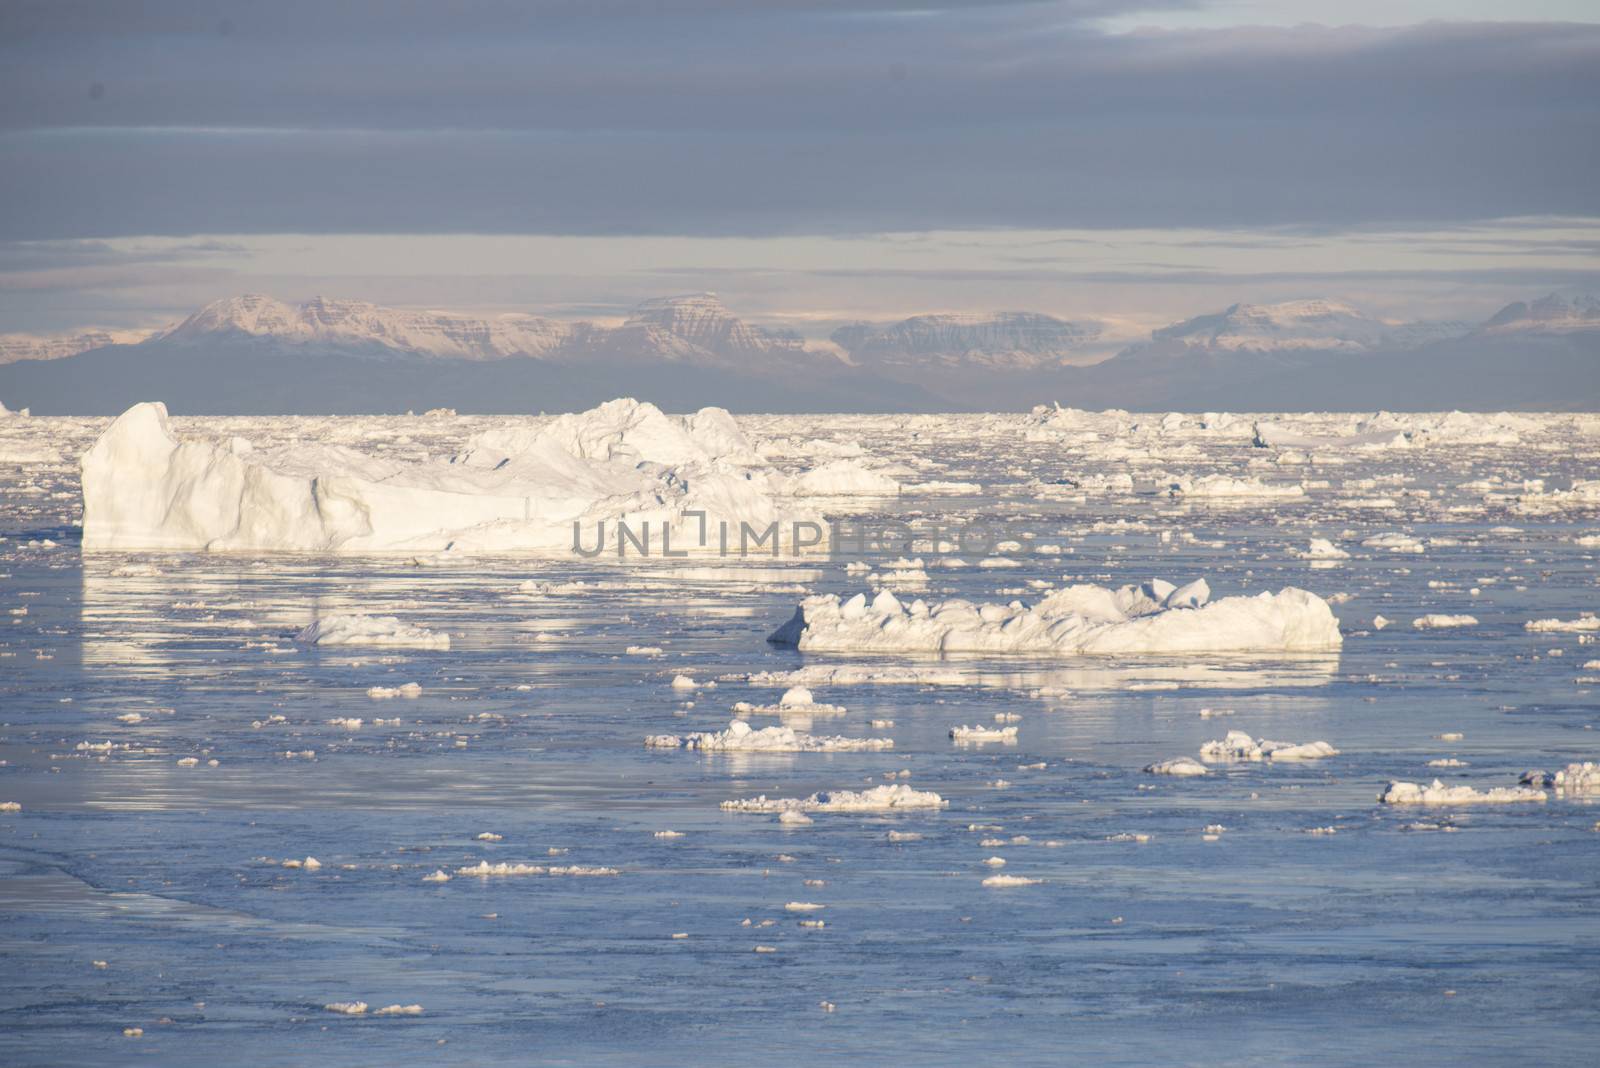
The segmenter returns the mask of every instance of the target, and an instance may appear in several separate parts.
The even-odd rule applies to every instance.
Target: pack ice
[[[782,480],[765,469],[727,411],[710,407],[688,417],[671,418],[649,403],[622,398],[536,426],[510,425],[473,435],[461,452],[447,459],[408,464],[338,446],[305,443],[259,451],[244,440],[181,439],[174,434],[163,403],[136,404],[111,424],[82,459],[85,550],[441,551],[449,548],[491,551],[569,551],[577,522],[590,548],[602,521],[614,548],[616,522],[625,520],[636,533],[647,520],[656,532],[653,551],[660,553],[660,525],[673,524],[674,550],[699,548],[700,520],[684,514],[703,509],[712,525],[725,520],[736,534],[744,521],[760,532],[778,520],[781,538],[791,539],[790,520],[805,517],[784,512],[774,487]]]
[[[1337,620],[1325,600],[1298,587],[1209,601],[1209,587],[1202,578],[1181,587],[1159,580],[1115,589],[1077,584],[1051,593],[1032,606],[1019,601],[1002,604],[950,600],[931,604],[919,599],[906,606],[887,590],[868,600],[863,593],[843,600],[837,594],[808,597],[768,641],[814,652],[1041,653],[1060,655],[1123,653],[1301,652],[1338,650],[1342,642]]]

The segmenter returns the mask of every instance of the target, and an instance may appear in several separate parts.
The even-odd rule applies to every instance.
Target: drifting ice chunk
[[[1208,742],[1199,749],[1201,759],[1210,762],[1259,761],[1264,759],[1289,761],[1319,759],[1338,755],[1339,751],[1323,740],[1299,744],[1252,738],[1249,734],[1236,730],[1228,732],[1224,740]]]
[[[1477,618],[1470,615],[1429,614],[1413,620],[1414,629],[1444,629],[1477,626],[1478,622]]]
[[[1584,615],[1574,620],[1565,621],[1552,618],[1527,622],[1524,626],[1527,631],[1550,633],[1578,633],[1600,631],[1600,616]]]
[[[809,497],[832,496],[897,496],[900,492],[900,484],[893,478],[868,468],[857,461],[841,459],[826,463],[798,477],[790,483],[789,490],[794,496]]]
[[[1160,581],[1115,589],[1080,584],[1049,593],[1033,607],[1017,601],[1004,605],[953,600],[929,604],[919,599],[907,606],[881,595],[869,605],[861,594],[846,600],[834,595],[811,596],[802,602],[791,619],[769,637],[771,643],[797,646],[802,651],[851,653],[922,652],[1052,653],[1059,655],[1114,653],[1296,652],[1337,650],[1342,642],[1337,621],[1325,600],[1295,587],[1251,597],[1238,596],[1205,603],[1209,591],[1199,582],[1177,589]]]
[[[445,650],[450,647],[449,635],[404,623],[393,616],[374,617],[357,614],[342,614],[323,617],[299,631],[294,638],[297,642],[310,645],[367,645],[396,646]]]
[[[1208,769],[1201,763],[1192,758],[1186,757],[1181,757],[1159,762],[1146,766],[1144,770],[1148,773],[1184,777],[1193,777],[1204,776],[1208,774]]]
[[[1436,778],[1430,785],[1424,785],[1412,782],[1391,782],[1379,798],[1380,802],[1388,804],[1415,804],[1443,806],[1535,802],[1545,802],[1548,796],[1541,790],[1528,787],[1497,787],[1482,791],[1466,785],[1448,787]]]
[[[1019,727],[1014,726],[1002,727],[970,726],[963,725],[950,728],[949,737],[954,741],[960,744],[994,742],[1015,743]]]
[[[764,795],[751,799],[723,801],[721,808],[726,811],[766,813],[781,813],[787,811],[812,812],[869,812],[943,808],[948,803],[936,793],[918,791],[903,783],[876,787],[863,791],[824,791],[802,798],[768,798]]]
[[[1593,762],[1571,763],[1554,773],[1539,771],[1524,772],[1519,781],[1524,785],[1536,787],[1553,787],[1557,793],[1569,796],[1583,796],[1600,794],[1600,763]]]
[[[756,730],[746,721],[735,719],[730,722],[726,730],[718,732],[692,733],[685,736],[659,735],[647,737],[645,745],[652,748],[684,748],[712,752],[813,752],[836,751],[879,751],[894,748],[892,739],[871,739],[836,736],[822,737],[799,733],[787,726],[774,726]]]
[[[1310,542],[1307,550],[1296,555],[1298,559],[1315,560],[1335,560],[1348,559],[1350,554],[1334,545],[1329,539],[1313,538]]]

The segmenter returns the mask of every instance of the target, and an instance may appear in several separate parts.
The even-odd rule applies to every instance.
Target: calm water
[[[728,1064],[906,1060],[940,1064],[1370,1064],[1379,1059],[1590,1064],[1600,1031],[1600,806],[1571,801],[1439,811],[1387,808],[1374,800],[1390,778],[1511,786],[1523,769],[1600,758],[1593,668],[1600,647],[1522,624],[1597,608],[1596,552],[1573,541],[1595,523],[1466,509],[1453,487],[1491,468],[1524,478],[1561,474],[1560,453],[1407,460],[1419,497],[1382,512],[1352,506],[1339,484],[1400,465],[1335,469],[1330,490],[1271,506],[1189,507],[1150,494],[1084,500],[1038,493],[1067,463],[1046,446],[984,443],[962,424],[910,447],[887,425],[837,419],[825,430],[946,464],[922,476],[981,481],[985,495],[902,501],[921,516],[1013,518],[1071,551],[1053,559],[1017,553],[1018,568],[931,568],[923,596],[1010,600],[1033,580],[1114,583],[1206,575],[1217,596],[1289,585],[1342,594],[1343,653],[1315,658],[873,661],[954,670],[942,683],[814,687],[848,713],[814,723],[816,733],[893,737],[893,752],[733,756],[645,750],[645,735],[724,728],[734,701],[775,702],[782,686],[751,686],[746,676],[822,662],[764,642],[805,591],[864,588],[839,562],[712,566],[486,559],[422,566],[395,559],[133,556],[81,559],[70,465],[13,469],[5,478],[3,591],[0,678],[0,799],[24,806],[0,817],[0,1060],[7,1064]],[[718,809],[729,798],[864,787],[901,771],[951,802],[939,813],[819,815],[806,827]],[[1185,781],[1141,772],[1233,729],[1288,741],[1330,740],[1342,755],[1298,766],[1238,765]],[[393,614],[451,633],[450,651],[299,648],[291,635],[318,612]],[[616,877],[423,878],[479,860],[613,866]],[[947,731],[1018,714],[1019,744],[955,747]],[[1360,539],[1396,529],[1439,543],[1416,556],[1361,550]],[[1311,535],[1333,537],[1356,557],[1325,569],[1292,558]],[[325,1004],[421,1004],[420,1017],[342,1017]],[[1410,621],[1425,612],[1471,612],[1477,627],[1419,632]],[[993,856],[1038,885],[999,890],[980,886]],[[517,593],[528,579],[600,583],[566,595]],[[415,681],[421,698],[372,701],[366,687]],[[88,424],[50,430],[77,448]],[[678,672],[718,687],[672,690]]]

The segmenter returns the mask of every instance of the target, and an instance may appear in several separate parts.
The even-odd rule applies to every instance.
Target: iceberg
[[[774,475],[749,465],[756,453],[724,411],[710,408],[683,419],[669,417],[650,404],[623,398],[537,426],[512,426],[478,433],[458,455],[414,464],[362,453],[344,446],[302,443],[259,451],[244,440],[179,439],[162,403],[137,404],[115,420],[83,457],[84,550],[360,552],[469,550],[554,553],[594,544],[621,546],[617,523],[655,535],[646,552],[663,553],[662,528],[672,527],[671,551],[717,552],[719,525],[726,524],[736,542],[743,523],[760,535],[772,528],[783,545],[799,540],[794,524],[814,519],[781,507]],[[825,526],[818,522],[814,534],[825,545]]]
[[[1019,601],[1002,604],[950,600],[931,604],[919,599],[906,606],[886,590],[869,601],[863,593],[844,600],[835,594],[807,597],[767,641],[811,652],[856,653],[1026,653],[1059,655],[1135,653],[1155,654],[1320,652],[1340,649],[1342,641],[1337,620],[1324,599],[1298,588],[1211,600],[1203,579],[1180,588],[1157,580],[1114,589],[1090,585],[1073,585],[1051,593],[1032,606]]]

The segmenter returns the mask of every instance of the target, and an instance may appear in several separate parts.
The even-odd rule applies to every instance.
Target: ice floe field
[[[1354,1064],[1391,1058],[1589,1064],[1600,1023],[1600,670],[1600,417],[1588,415],[1158,415],[1043,409],[1022,416],[676,417],[627,403],[576,416],[193,419],[139,408],[121,420],[0,417],[0,1060],[17,1064],[808,1064],[845,1063]],[[694,524],[698,514],[781,527],[779,552],[720,553],[714,538],[676,556],[572,552],[572,523],[591,547],[600,522]],[[827,521],[913,532],[914,545],[841,545]],[[794,535],[796,521],[831,530],[820,545]]]

